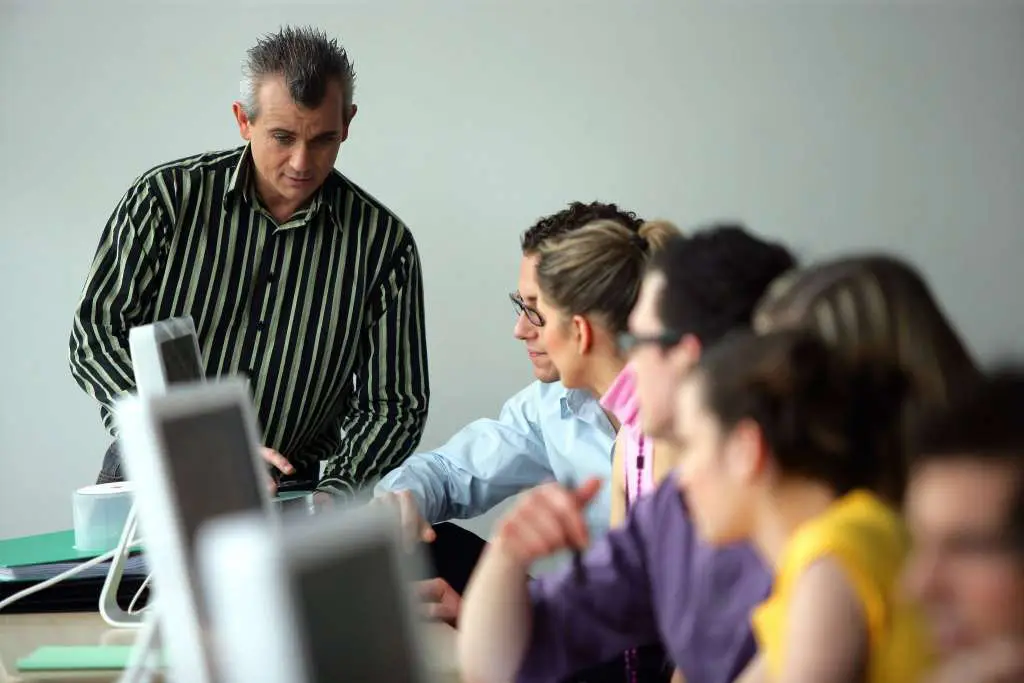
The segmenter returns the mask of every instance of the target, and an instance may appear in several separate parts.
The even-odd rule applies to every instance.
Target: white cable
[[[14,603],[24,598],[51,587],[88,569],[113,559],[118,552],[117,547],[115,549],[77,565],[66,571],[51,578],[33,585],[0,601],[0,611]],[[132,545],[140,544],[141,540],[136,539]],[[136,599],[141,591],[141,587],[136,595]],[[135,601],[133,598],[133,606]]]
[[[134,609],[137,602],[145,590],[148,586],[152,576],[152,574],[147,574],[147,575],[143,582],[131,600],[127,609],[127,614],[134,615],[143,613],[151,607],[149,603],[137,611]]]
[[[113,558],[117,551],[115,549],[97,557],[89,560],[51,578],[31,586],[7,598],[0,602],[0,610],[5,608],[23,598],[34,594],[59,583],[101,563],[109,561]]]

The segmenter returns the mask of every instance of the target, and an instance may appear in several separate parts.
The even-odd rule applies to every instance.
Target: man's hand
[[[419,541],[430,543],[436,539],[436,533],[431,525],[421,517],[416,501],[411,492],[407,490],[403,490],[395,492],[387,492],[374,498],[373,502],[394,505],[399,512],[403,541],[408,544],[414,544]]]
[[[925,683],[1018,683],[1024,679],[1024,643],[1017,641],[1012,642],[1008,640],[989,643],[969,651],[951,655],[929,675],[925,677]]]
[[[456,628],[461,604],[461,596],[453,590],[447,582],[440,578],[417,581],[416,586],[417,593],[422,602],[423,614],[430,619],[443,621]]]
[[[295,472],[294,468],[288,460],[281,454],[272,448],[266,447],[261,447],[261,455],[264,461],[270,464],[284,474],[291,474]],[[271,496],[276,495],[277,487],[275,479],[269,473],[266,475],[267,481],[268,489]]]
[[[510,557],[525,570],[535,561],[565,548],[583,549],[588,543],[588,532],[582,511],[600,490],[601,480],[592,477],[574,491],[568,489],[557,483],[544,484],[531,490],[520,499],[511,512],[502,519],[498,526],[494,546]]]

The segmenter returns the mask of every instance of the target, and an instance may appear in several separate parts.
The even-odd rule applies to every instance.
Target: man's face
[[[525,254],[521,261],[517,292],[512,295],[518,312],[513,332],[514,336],[525,343],[530,361],[533,366],[534,375],[543,382],[553,382],[559,380],[559,373],[549,357],[542,341],[539,328],[545,323],[537,310],[537,302],[539,291],[536,275],[537,262],[540,257],[536,254]]]
[[[638,299],[628,321],[629,331],[639,342],[632,352],[631,360],[636,372],[637,394],[643,431],[652,437],[670,439],[674,437],[674,420],[678,387],[685,374],[697,359],[688,357],[692,353],[684,341],[672,349],[647,341],[665,333],[665,328],[658,313],[658,307],[665,284],[663,275],[655,272],[646,276],[642,284]]]
[[[343,89],[337,81],[331,81],[320,105],[314,109],[308,109],[295,103],[282,76],[272,76],[263,80],[257,89],[258,114],[255,120],[250,120],[239,102],[234,104],[234,111],[242,138],[249,142],[256,173],[257,190],[268,208],[276,214],[279,209],[289,215],[308,201],[332,171],[342,143],[347,137],[349,125],[356,109],[354,105],[345,112]]]
[[[965,458],[925,464],[914,474],[909,484],[905,512],[915,544],[906,568],[906,585],[913,597],[921,602],[942,651],[950,654],[1007,636],[1024,637],[1024,557],[1007,545],[1004,531],[1012,501],[1020,485],[1020,475],[1008,463],[972,461]]]

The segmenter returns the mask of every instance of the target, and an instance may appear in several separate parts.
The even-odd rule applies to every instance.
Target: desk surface
[[[42,645],[129,645],[134,641],[136,630],[110,629],[97,613],[49,614],[25,614],[5,615],[0,612],[0,683],[20,683],[30,681],[85,681],[92,683],[115,681],[120,672],[40,674],[19,674],[16,669],[17,660],[28,655]],[[427,631],[425,644],[430,664],[439,683],[454,683],[459,680],[455,664],[455,630],[443,624],[425,624]]]

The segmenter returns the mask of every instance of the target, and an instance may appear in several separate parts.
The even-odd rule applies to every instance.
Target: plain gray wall
[[[0,231],[2,402],[0,406],[0,537],[70,527],[72,489],[92,481],[107,443],[95,406],[75,385],[66,366],[71,316],[102,226],[133,178],[161,161],[240,143],[229,109],[238,88],[240,60],[256,36],[286,23],[317,23],[348,46],[357,68],[359,113],[338,163],[341,169],[400,214],[413,229],[424,257],[433,402],[423,446],[435,446],[468,420],[497,411],[503,399],[530,380],[529,367],[511,333],[513,320],[506,292],[515,287],[518,233],[533,221],[573,200],[615,200],[650,217],[666,217],[686,225],[718,217],[740,218],[811,257],[852,248],[887,248],[920,263],[952,315],[982,358],[1018,347],[1024,303],[1020,285],[1024,244],[1024,9],[835,4],[719,6],[680,2],[402,3],[379,1],[296,8],[128,7],[116,10],[45,1],[0,5]]]

